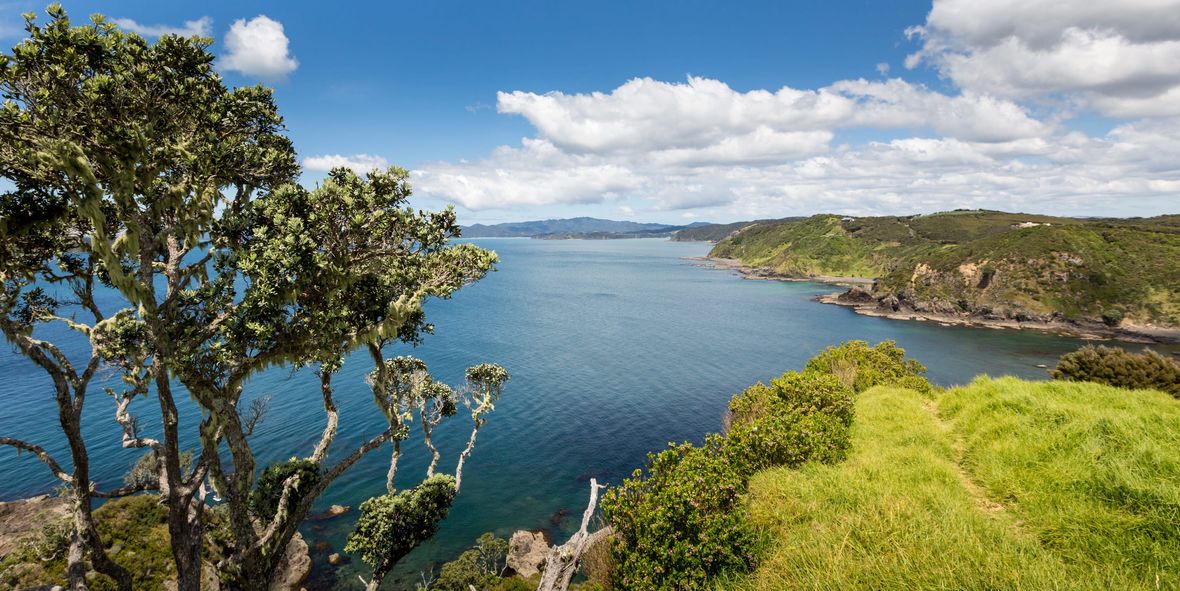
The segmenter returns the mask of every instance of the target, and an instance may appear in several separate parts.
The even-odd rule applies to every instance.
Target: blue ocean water
[[[486,239],[474,241],[501,254],[499,270],[447,300],[429,302],[426,310],[437,331],[421,347],[387,351],[422,357],[437,378],[458,385],[467,366],[490,360],[505,366],[513,374],[504,397],[481,434],[464,472],[463,489],[438,535],[406,559],[389,579],[389,588],[413,588],[419,573],[435,561],[451,559],[487,530],[505,536],[518,529],[545,529],[559,539],[575,528],[588,492],[588,478],[617,482],[643,463],[646,453],[674,441],[699,441],[706,432],[717,430],[728,398],[748,385],[798,367],[823,347],[848,339],[895,340],[929,368],[929,378],[942,385],[964,384],[980,373],[1041,379],[1058,356],[1084,344],[1076,339],[1036,333],[948,327],[859,316],[847,309],[811,301],[834,288],[816,284],[744,280],[731,271],[710,269],[685,258],[706,255],[710,245],[659,240],[563,241]],[[256,377],[247,385],[248,396],[272,396],[269,412],[252,439],[261,464],[309,453],[324,425],[318,384],[310,373],[276,369]],[[29,362],[5,348],[0,355],[0,432],[44,445],[66,461],[47,378]],[[384,428],[362,377],[371,369],[367,355],[350,359],[335,380],[342,422],[333,457],[340,457]],[[96,386],[89,395],[86,432],[95,477],[103,487],[115,486],[139,453],[121,449],[111,401]],[[303,532],[318,550],[310,588],[359,588],[356,574],[366,573],[358,559],[336,570],[323,564],[325,553],[341,550],[355,513],[340,519],[308,523]],[[389,449],[370,454],[331,487],[319,505],[357,503],[383,491]],[[0,448],[0,501],[50,491],[56,482],[35,458]],[[443,451],[442,470],[452,470],[471,425],[462,412],[438,428],[436,440]],[[425,456],[414,429],[399,471],[399,486],[411,486],[423,476]],[[138,402],[144,433],[156,434],[155,400]],[[196,412],[192,404],[181,400],[183,420],[191,427]]]

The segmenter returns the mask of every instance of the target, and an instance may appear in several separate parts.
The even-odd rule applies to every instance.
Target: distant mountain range
[[[477,224],[462,227],[462,236],[466,238],[501,237],[527,237],[549,239],[614,239],[670,236],[680,230],[713,225],[706,222],[697,222],[686,225],[675,225],[611,220],[588,217],[576,217],[576,218],[513,222],[489,225]]]

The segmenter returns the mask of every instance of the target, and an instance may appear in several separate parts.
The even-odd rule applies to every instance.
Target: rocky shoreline
[[[709,268],[734,270],[747,279],[801,282],[816,282],[848,287],[849,289],[815,298],[818,302],[847,307],[862,315],[899,320],[934,322],[942,325],[1015,330],[1034,330],[1091,340],[1113,340],[1149,344],[1180,344],[1180,329],[1136,325],[1125,323],[1113,326],[1098,322],[1080,322],[1056,320],[1010,318],[980,313],[954,312],[935,309],[922,309],[922,305],[903,301],[891,296],[878,297],[869,292],[875,280],[868,278],[821,276],[807,277],[787,276],[768,268],[747,266],[737,259],[707,257],[693,257],[688,260],[698,261]]]

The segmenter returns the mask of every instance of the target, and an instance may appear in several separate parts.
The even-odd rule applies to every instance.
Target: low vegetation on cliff
[[[1078,219],[984,211],[957,211],[923,216],[858,218],[821,215],[798,221],[763,222],[744,228],[717,244],[710,256],[738,259],[745,265],[767,268],[786,277],[843,276],[877,278],[871,296],[889,308],[1022,321],[1103,323],[1109,325],[1180,327],[1180,243],[1180,216],[1133,219]]]
[[[709,435],[702,446],[683,444],[652,455],[647,468],[607,494],[603,510],[615,533],[613,570],[609,579],[615,589],[819,589],[1014,588],[1047,589],[1177,588],[1180,583],[1180,523],[1174,518],[1180,499],[1180,405],[1160,388],[1138,390],[1082,381],[1033,382],[1010,378],[980,377],[968,385],[943,391],[923,379],[924,368],[889,341],[874,347],[855,340],[819,353],[802,370],[753,386],[733,398],[723,434]],[[1112,363],[1122,369],[1145,364],[1140,357],[1107,355],[1090,366]]]

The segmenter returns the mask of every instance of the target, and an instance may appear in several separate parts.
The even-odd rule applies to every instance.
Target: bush
[[[897,385],[915,389],[924,394],[932,394],[933,388],[924,378],[926,368],[915,360],[906,358],[904,349],[898,347],[894,341],[883,341],[872,347],[865,341],[853,340],[834,347],[829,347],[808,361],[804,372],[813,371],[833,375],[857,394],[877,385]]]
[[[828,463],[843,459],[848,445],[849,431],[853,418],[853,393],[834,376],[815,372],[787,372],[767,386],[757,384],[732,399],[730,405],[732,417],[729,433],[724,443],[725,454],[738,470],[748,476],[759,470],[775,466],[794,466],[813,460]]]
[[[468,591],[470,585],[478,589],[483,589],[495,585],[499,577],[485,572],[481,565],[480,554],[477,549],[469,549],[461,554],[458,559],[446,563],[442,566],[438,578],[430,588],[440,591]]]
[[[770,416],[751,424],[735,427],[724,440],[725,456],[741,474],[747,478],[760,470],[778,466],[795,467],[809,461],[832,463],[842,460],[846,457],[850,428],[835,416],[823,413],[811,414],[788,413],[781,415]]]
[[[1052,373],[1054,379],[1068,381],[1084,381],[1131,389],[1155,389],[1180,398],[1180,363],[1150,350],[1139,353],[1132,353],[1118,347],[1096,346],[1085,346],[1079,350],[1063,355]]]
[[[377,571],[386,570],[424,541],[432,537],[437,531],[441,520],[446,517],[456,493],[454,477],[446,474],[436,474],[414,488],[367,499],[360,506],[360,514],[354,530],[349,536],[345,548],[346,552],[359,554],[363,560]]]
[[[795,467],[810,461],[833,463],[846,458],[853,415],[853,394],[878,384],[897,384],[929,394],[933,389],[923,377],[926,368],[905,357],[905,352],[890,341],[871,347],[861,340],[828,349],[809,362],[804,372],[787,372],[767,385],[755,384],[730,400],[725,435],[708,435],[702,448],[683,443],[658,454],[650,454],[646,476],[642,470],[603,497],[603,512],[616,534],[612,549],[613,567],[610,582],[614,588],[648,590],[709,588],[712,579],[722,573],[747,571],[756,561],[756,534],[747,521],[741,496],[746,492],[749,478],[757,471],[776,466]]]
[[[491,533],[485,533],[478,538],[475,547],[464,552],[455,560],[442,565],[438,578],[431,588],[443,591],[468,591],[470,585],[480,589],[501,589],[508,583],[500,578],[506,569],[506,561],[508,550],[508,541],[495,536]]]
[[[612,550],[615,565],[612,584],[615,588],[644,590],[667,589],[704,589],[711,577],[730,569],[745,570],[753,565],[755,536],[743,517],[744,509],[739,497],[746,487],[746,477],[724,456],[722,436],[709,435],[703,447],[681,444],[657,454],[650,454],[647,475],[639,470],[621,486],[607,491],[602,501],[603,513],[617,535]]]
[[[277,512],[285,482],[290,476],[299,475],[300,479],[289,499],[292,503],[299,499],[316,485],[320,479],[320,468],[318,463],[305,459],[293,458],[284,462],[277,462],[269,465],[264,469],[250,498],[250,506],[254,514],[269,522]]]
[[[730,426],[735,427],[748,424],[767,416],[794,413],[808,414],[819,413],[831,414],[847,425],[851,425],[853,416],[852,391],[833,375],[815,372],[798,373],[792,371],[772,380],[770,386],[756,384],[731,399],[729,406],[731,417]]]

